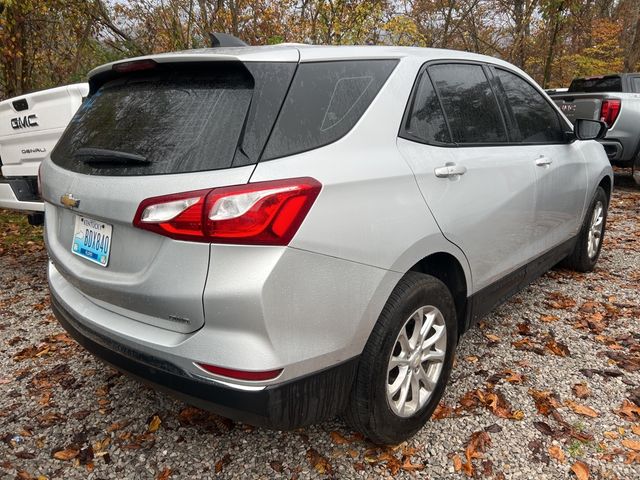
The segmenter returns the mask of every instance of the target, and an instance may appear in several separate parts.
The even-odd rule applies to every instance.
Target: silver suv
[[[252,424],[285,430],[342,414],[353,427],[379,443],[399,442],[421,429],[445,389],[458,339],[475,321],[560,260],[581,271],[592,270],[600,252],[613,174],[601,144],[585,140],[605,134],[600,121],[577,121],[575,129],[530,77],[503,60],[461,52],[418,48],[288,46],[219,48],[159,55],[108,64],[91,71],[89,95],[42,168],[51,301],[60,323],[87,349],[119,369],[176,394],[191,403]]]

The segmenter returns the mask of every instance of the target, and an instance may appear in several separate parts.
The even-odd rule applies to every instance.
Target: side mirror
[[[577,119],[574,124],[574,133],[576,137],[581,140],[590,140],[603,138],[608,130],[606,123],[601,121],[586,119]]]

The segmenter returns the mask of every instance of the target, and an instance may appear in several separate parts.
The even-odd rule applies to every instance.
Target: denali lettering
[[[22,149],[21,152],[23,154],[44,153],[46,153],[46,148],[34,147],[35,148],[30,148]]]
[[[37,119],[37,114],[32,114],[22,117],[16,117],[11,119],[11,125],[13,129],[18,129],[32,127],[39,126]]]

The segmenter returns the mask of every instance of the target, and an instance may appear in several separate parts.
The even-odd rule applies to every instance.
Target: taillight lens
[[[611,127],[615,122],[619,114],[621,107],[621,100],[603,100],[601,105],[600,120],[606,123],[608,127]]]
[[[280,375],[283,369],[264,371],[250,371],[230,369],[206,364],[196,364],[201,368],[208,372],[234,379],[254,381],[261,381],[274,379]]]
[[[133,224],[137,227],[176,239],[213,243],[224,243],[258,245],[287,245],[295,234],[321,190],[321,185],[317,180],[310,178],[297,178],[179,193],[146,199],[139,205]]]

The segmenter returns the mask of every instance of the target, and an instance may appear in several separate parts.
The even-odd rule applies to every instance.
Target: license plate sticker
[[[86,217],[77,215],[75,218],[75,223],[73,241],[71,251],[75,254],[101,266],[106,267],[108,263],[111,243],[112,231],[112,225]]]

